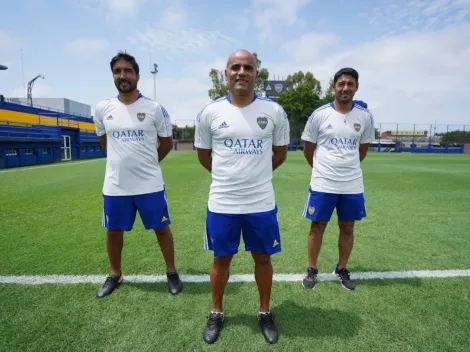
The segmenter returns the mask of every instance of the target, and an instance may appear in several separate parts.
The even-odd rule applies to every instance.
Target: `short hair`
[[[333,84],[337,84],[336,83],[340,76],[345,75],[349,75],[353,77],[358,84],[359,76],[358,72],[355,69],[347,67],[348,68],[343,68],[338,71],[334,76]]]
[[[113,57],[110,63],[111,71],[113,71],[113,68],[116,62],[120,60],[124,60],[131,63],[136,74],[139,74],[139,66],[134,57],[126,52],[121,50],[118,54]]]

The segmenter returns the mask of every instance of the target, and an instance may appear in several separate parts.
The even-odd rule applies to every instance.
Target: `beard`
[[[136,84],[132,84],[132,82],[125,80],[121,81],[119,81],[115,83],[117,90],[121,93],[129,93],[135,90],[136,88]]]

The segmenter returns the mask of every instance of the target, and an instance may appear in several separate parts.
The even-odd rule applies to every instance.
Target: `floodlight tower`
[[[153,75],[154,87],[153,93],[154,97],[154,100],[156,100],[156,75],[158,72],[158,65],[154,63],[153,66],[153,70],[152,70],[149,72]]]
[[[32,100],[32,90],[34,82],[39,78],[41,78],[45,79],[45,78],[42,74],[38,74],[37,76],[32,79],[32,80],[28,82],[28,86],[27,97],[28,105],[31,106],[33,105]]]

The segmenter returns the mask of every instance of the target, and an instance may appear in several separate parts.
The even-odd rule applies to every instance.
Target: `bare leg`
[[[339,229],[339,241],[338,239],[339,258],[338,269],[346,268],[349,258],[353,248],[353,237],[354,239],[353,233],[355,221],[338,221]]]
[[[113,231],[107,230],[107,242],[106,240],[107,247],[107,251],[110,263],[111,274],[113,275],[120,276],[121,272],[121,257],[123,246],[123,235],[124,231]]]
[[[212,312],[223,312],[223,300],[224,290],[229,278],[229,272],[232,256],[228,256],[224,257],[214,257],[214,261],[210,273],[210,280],[212,296]]]
[[[317,269],[317,261],[320,251],[322,244],[323,235],[325,231],[328,224],[327,222],[311,222],[311,228],[308,237],[308,248],[309,266],[312,268]]]
[[[167,272],[175,272],[174,248],[173,235],[168,225],[162,228],[155,231],[156,236],[163,256],[167,267]]]
[[[269,312],[270,306],[270,301],[272,285],[273,275],[273,270],[270,258],[269,256],[263,253],[252,252],[252,256],[255,262],[255,278],[258,288],[260,299],[260,305],[259,312]]]

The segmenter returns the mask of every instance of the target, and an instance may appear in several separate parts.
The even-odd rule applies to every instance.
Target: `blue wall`
[[[0,169],[7,168],[45,164],[56,162],[61,162],[62,157],[63,135],[69,135],[71,138],[71,160],[75,160],[105,157],[105,153],[101,148],[98,137],[93,133],[82,132],[77,128],[70,128],[55,126],[32,125],[32,127],[5,125],[0,125]]]

